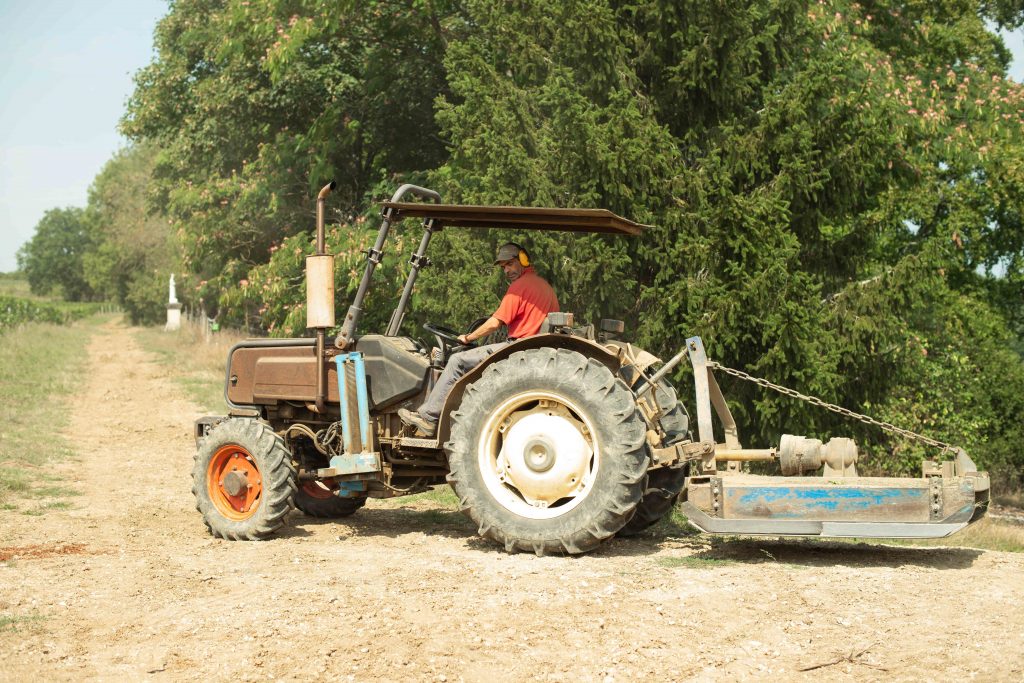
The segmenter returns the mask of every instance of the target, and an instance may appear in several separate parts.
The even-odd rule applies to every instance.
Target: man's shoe
[[[417,412],[411,411],[403,408],[397,411],[398,415],[404,424],[414,427],[420,432],[426,436],[434,436],[437,426],[437,422],[432,422],[422,416]]]

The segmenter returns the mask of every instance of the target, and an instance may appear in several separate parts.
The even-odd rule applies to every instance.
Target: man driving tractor
[[[399,409],[398,414],[404,424],[414,427],[426,436],[434,436],[446,397],[457,380],[507,343],[537,334],[548,313],[560,311],[558,301],[552,286],[536,273],[524,248],[516,243],[507,243],[498,248],[494,264],[501,267],[510,284],[497,310],[481,325],[467,334],[459,335],[458,340],[463,344],[470,344],[497,331],[504,324],[508,329],[507,341],[480,347],[453,354],[433,388],[417,411]]]

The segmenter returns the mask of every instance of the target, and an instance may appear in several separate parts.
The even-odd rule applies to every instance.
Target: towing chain
[[[957,447],[894,425],[887,422],[880,421],[867,415],[857,413],[838,405],[829,403],[817,397],[803,394],[795,390],[775,384],[765,379],[752,376],[742,371],[724,366],[717,362],[708,360],[707,367],[755,384],[764,388],[770,389],[782,394],[811,404],[864,423],[878,427],[884,431],[891,433],[935,447],[940,448],[944,451],[958,451]]]

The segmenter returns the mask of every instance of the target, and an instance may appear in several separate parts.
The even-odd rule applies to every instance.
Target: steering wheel
[[[446,326],[429,323],[423,324],[423,328],[438,337],[439,341],[446,342],[453,346],[460,346],[464,344],[458,340],[459,333],[453,329]]]
[[[464,344],[458,339],[459,333],[452,328],[431,323],[424,323],[423,328],[435,335],[441,348],[445,360],[453,353],[469,348],[474,347],[475,343]]]

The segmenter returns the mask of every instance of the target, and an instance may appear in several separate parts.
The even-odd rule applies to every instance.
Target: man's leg
[[[451,389],[460,378],[487,358],[497,349],[502,347],[505,343],[499,343],[472,349],[453,355],[424,402],[417,411],[421,417],[430,422],[436,423],[439,417],[445,401]]]

